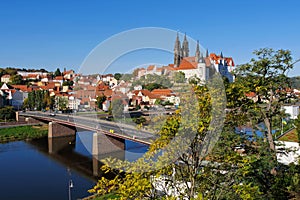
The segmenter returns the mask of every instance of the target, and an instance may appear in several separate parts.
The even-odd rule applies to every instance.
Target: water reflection
[[[104,174],[99,170],[102,164],[99,160],[108,156],[116,157],[121,159],[134,160],[141,155],[147,150],[147,146],[137,144],[126,140],[127,153],[116,152],[112,154],[101,155],[94,157],[91,155],[92,133],[83,132],[85,133],[79,133],[75,136],[49,139],[45,138],[24,142],[22,141],[0,144],[0,185],[1,199],[50,199],[68,199],[68,194],[70,179],[75,184],[71,191],[73,199],[78,199],[88,195],[87,190],[93,187],[97,179]]]

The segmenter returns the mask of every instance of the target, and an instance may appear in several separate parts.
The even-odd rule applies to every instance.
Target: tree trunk
[[[267,130],[267,138],[269,145],[270,149],[275,152],[275,146],[272,134],[272,133],[270,120],[267,116],[264,120]]]

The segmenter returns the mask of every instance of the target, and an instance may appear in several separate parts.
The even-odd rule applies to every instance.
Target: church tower
[[[186,36],[186,35],[185,33],[184,39],[182,45],[182,57],[188,57],[189,55],[189,46]]]
[[[200,59],[200,53],[199,42],[197,39],[197,43],[195,55],[195,62],[199,63]]]
[[[174,48],[174,63],[175,67],[177,67],[181,64],[180,63],[182,57],[181,46],[178,33],[177,34],[177,35]]]

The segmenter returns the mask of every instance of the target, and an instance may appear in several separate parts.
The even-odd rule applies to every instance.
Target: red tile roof
[[[216,64],[219,64],[219,61],[223,59],[225,60],[228,66],[235,66],[232,58],[230,57],[226,57],[222,58],[219,54],[219,56],[214,53],[212,53],[209,55],[210,59],[214,60]]]
[[[186,70],[193,69],[197,69],[197,63],[195,61],[195,57],[186,57],[185,59],[184,57],[180,63],[179,67],[173,68],[176,70]]]
[[[148,90],[146,89],[142,89],[144,90],[135,90],[131,92],[135,94],[136,97],[139,93],[140,92],[141,92],[143,96],[147,96],[151,99],[155,99],[160,98],[160,96],[152,93]]]
[[[104,96],[108,97],[112,96],[113,92],[111,89],[106,89],[108,90],[100,91],[96,91],[96,94],[95,92],[96,96],[100,96],[104,95]]]
[[[253,92],[250,92],[245,94],[247,97],[255,97],[256,95],[257,94]]]
[[[149,65],[147,69],[147,71],[152,71],[154,69],[155,65]]]
[[[10,78],[10,75],[8,74],[6,74],[1,77],[2,78]]]
[[[168,96],[175,95],[174,92],[170,89],[155,89],[150,93],[157,95],[164,96]]]
[[[57,76],[53,79],[56,80],[63,80],[64,77],[62,76]]]
[[[74,71],[73,70],[70,70],[63,72],[63,75],[74,73]]]
[[[10,85],[15,89],[16,89],[20,90],[24,92],[27,92],[28,90],[28,89],[27,85]]]

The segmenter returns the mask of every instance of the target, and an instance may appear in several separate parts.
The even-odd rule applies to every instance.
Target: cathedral
[[[213,53],[209,54],[207,49],[205,58],[200,51],[199,43],[197,40],[197,44],[194,56],[189,56],[189,44],[185,33],[181,47],[181,44],[178,33],[175,41],[174,50],[174,68],[175,70],[184,72],[187,79],[191,78],[191,77],[195,76],[199,78],[204,81],[208,80],[211,75],[215,72],[219,72],[222,76],[226,77],[231,83],[233,81],[233,77],[231,73],[233,69],[234,65],[233,59],[230,57],[223,57],[223,54],[217,55]]]

